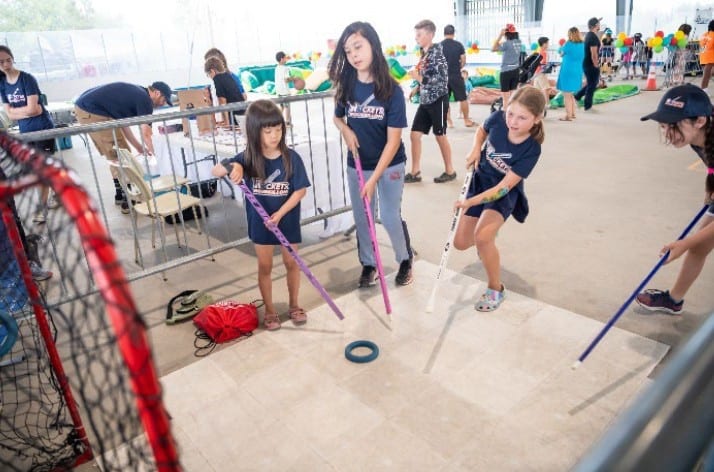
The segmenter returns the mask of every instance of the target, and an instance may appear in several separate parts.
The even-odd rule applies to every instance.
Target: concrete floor
[[[233,382],[245,371],[288,388],[271,392],[289,397],[290,405],[278,406],[259,397],[258,384],[251,392],[251,403],[239,395],[235,410],[254,409],[247,418],[256,425],[234,448],[260,452],[213,464],[206,469],[199,463],[185,464],[188,470],[434,470],[530,470],[563,470],[572,465],[639,389],[670,346],[676,349],[714,308],[714,266],[710,262],[688,294],[683,316],[650,315],[629,308],[599,354],[592,357],[592,378],[555,411],[541,407],[551,399],[535,387],[554,387],[544,379],[562,379],[569,365],[657,262],[661,245],[675,239],[702,206],[705,169],[691,150],[677,150],[662,145],[656,125],[638,119],[655,108],[663,92],[644,92],[636,96],[596,107],[590,112],[579,111],[575,122],[559,122],[563,110],[550,110],[545,122],[546,137],[541,160],[525,184],[532,212],[524,225],[509,220],[498,236],[504,282],[513,295],[493,317],[513,315],[519,300],[578,321],[566,328],[543,319],[535,309],[521,314],[508,336],[527,347],[499,351],[531,377],[518,400],[531,397],[531,402],[500,404],[491,395],[464,407],[469,411],[439,445],[429,444],[429,432],[437,416],[421,420],[415,413],[435,404],[447,410],[464,402],[465,391],[486,380],[496,396],[518,377],[510,364],[485,356],[478,344],[497,341],[474,325],[460,328],[453,320],[488,320],[471,309],[486,276],[474,252],[451,254],[449,267],[468,289],[448,311],[428,317],[421,311],[425,303],[406,303],[402,292],[416,293],[422,302],[431,287],[463,176],[462,164],[455,182],[434,185],[430,179],[444,171],[434,137],[424,137],[423,183],[407,185],[402,208],[420,261],[415,268],[416,284],[395,294],[395,303],[409,308],[394,314],[395,322],[410,335],[384,341],[383,356],[369,367],[345,366],[342,352],[357,319],[371,326],[363,333],[381,341],[380,333],[390,333],[390,325],[379,314],[380,293],[355,291],[359,271],[355,238],[318,239],[319,227],[305,227],[302,255],[333,298],[346,300],[344,330],[333,339],[334,319],[313,287],[303,278],[300,303],[312,314],[304,333],[287,328],[278,333],[257,332],[252,338],[224,346],[192,369],[194,328],[189,324],[168,327],[163,324],[166,303],[174,294],[189,288],[207,289],[214,297],[247,301],[260,298],[251,248],[224,252],[215,261],[203,260],[172,270],[165,283],[158,275],[132,283],[133,292],[148,322],[156,358],[182,446],[209,439],[195,437],[203,416],[182,417],[190,412],[175,403],[175,378],[204,385],[203,369],[232,356]],[[364,378],[346,398],[337,394],[335,415],[347,415],[349,427],[324,416],[330,442],[296,426],[289,415],[308,416],[295,407],[300,399],[318,409],[334,389],[301,375],[305,369],[334,375],[333,367],[356,369],[352,379]],[[474,377],[464,376],[463,366],[454,366],[452,380],[424,373],[424,367],[448,321],[450,326],[443,350],[448,351],[452,333],[465,350],[448,362],[472,364]],[[473,142],[473,131],[455,119],[456,127],[448,131],[455,163],[462,163]],[[399,385],[401,366],[379,363],[393,358],[415,361],[406,371],[426,379],[429,388]],[[279,310],[287,312],[284,270],[276,258],[273,294]],[[668,288],[674,281],[680,261],[660,269],[650,287]],[[378,231],[386,273],[397,271],[386,233]],[[541,350],[530,344],[531,331],[523,328],[539,321],[539,334],[546,339],[551,328],[554,339]],[[526,438],[503,425],[518,422],[523,414],[539,432]],[[364,386],[392,380],[394,393],[373,399]],[[595,412],[586,406],[597,402],[614,388],[618,401]],[[488,114],[488,106],[470,105],[472,118],[482,122]],[[364,416],[351,412],[354,395],[372,411]],[[539,446],[551,445],[538,452],[542,460],[526,454],[526,445]],[[302,364],[302,353],[317,352],[326,357]],[[649,355],[644,363],[633,362],[643,342]],[[291,460],[264,463],[272,453],[281,458],[285,447]],[[457,398],[438,393],[456,381]],[[413,407],[402,411],[398,391],[407,396]],[[456,296],[446,283],[439,295],[451,301]],[[427,342],[412,333],[426,328],[433,330]],[[419,435],[429,446],[410,445],[411,433]],[[482,429],[474,433],[473,416],[483,415]],[[560,415],[576,410],[581,413],[574,423]],[[621,358],[603,354],[619,344]],[[130,244],[122,254],[128,265],[133,259]],[[561,448],[566,432],[578,439]],[[274,377],[255,372],[278,370]],[[408,388],[415,388],[420,393],[411,399]],[[417,106],[407,105],[410,119]],[[300,374],[301,381],[290,377],[290,372]],[[354,436],[370,430],[369,438]],[[365,306],[373,307],[365,321]],[[122,216],[110,217],[121,226]],[[411,327],[410,316],[420,320]],[[407,130],[403,137],[409,149]]]

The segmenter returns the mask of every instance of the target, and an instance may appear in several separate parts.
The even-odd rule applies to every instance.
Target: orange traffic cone
[[[648,73],[647,81],[645,87],[641,90],[646,91],[656,91],[661,90],[657,87],[656,78],[656,67],[653,65],[651,65],[649,75]]]

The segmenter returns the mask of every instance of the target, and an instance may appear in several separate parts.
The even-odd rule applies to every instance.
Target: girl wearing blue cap
[[[662,249],[661,254],[671,251],[666,262],[668,263],[684,255],[684,260],[674,286],[669,290],[649,289],[639,294],[636,299],[639,305],[650,311],[659,311],[671,314],[678,314],[682,312],[684,297],[688,290],[698,277],[710,252],[714,249],[714,155],[714,128],[711,102],[706,92],[691,84],[685,84],[671,89],[663,96],[656,111],[642,118],[643,121],[651,119],[658,122],[666,142],[678,148],[689,145],[707,166],[706,185],[706,200],[710,205],[699,228],[695,233],[680,240],[666,244]]]

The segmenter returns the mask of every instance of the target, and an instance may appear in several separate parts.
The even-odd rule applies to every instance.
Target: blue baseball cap
[[[711,101],[707,93],[699,87],[690,83],[674,87],[667,91],[660,101],[656,111],[647,115],[642,117],[640,121],[652,120],[662,123],[672,124],[690,118],[695,118],[701,116],[711,116],[714,112]]]

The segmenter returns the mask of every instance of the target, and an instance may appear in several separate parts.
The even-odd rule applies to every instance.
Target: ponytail
[[[544,143],[545,136],[545,132],[543,124],[543,119],[534,124],[530,131],[530,135],[532,136],[534,140],[540,144]]]
[[[705,133],[706,133],[704,150],[705,162],[708,172],[706,178],[706,189],[710,199],[714,199],[714,172],[714,147],[714,125],[712,116],[707,118],[707,123],[705,126]]]

